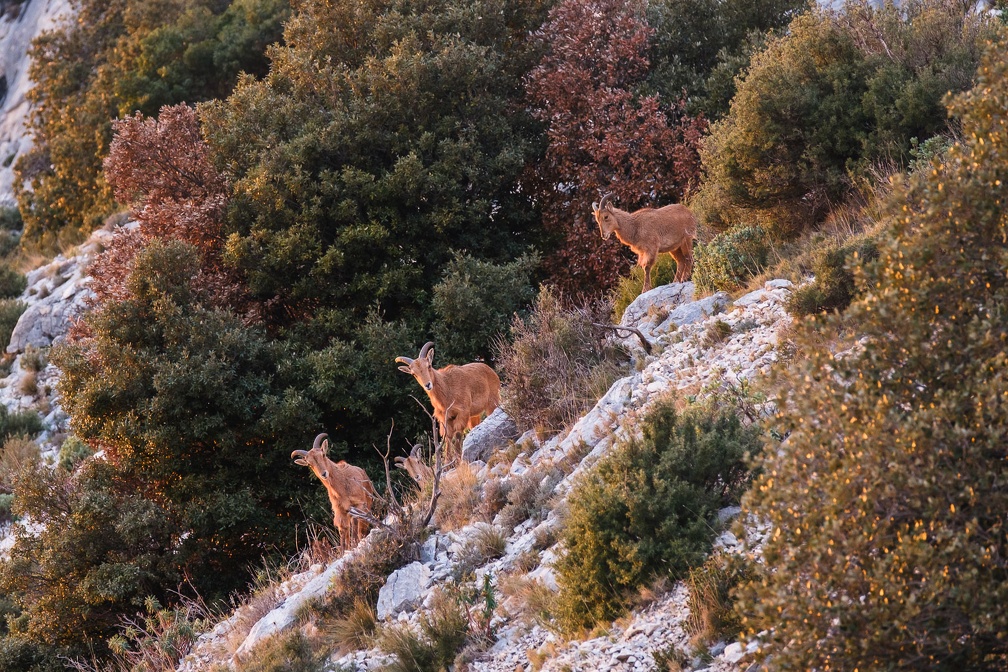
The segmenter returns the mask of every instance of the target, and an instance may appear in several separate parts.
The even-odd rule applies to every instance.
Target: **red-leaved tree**
[[[244,296],[241,285],[222,262],[224,241],[222,227],[228,195],[228,183],[211,161],[209,147],[203,139],[195,110],[184,104],[162,107],[157,119],[145,118],[139,113],[114,123],[115,136],[104,164],[105,176],[119,202],[130,205],[140,227],[118,231],[109,247],[97,257],[92,267],[93,285],[97,303],[124,298],[128,279],[135,256],[152,239],[179,239],[192,245],[202,253],[203,263],[197,282],[212,305],[226,306],[245,314],[247,320],[254,321],[255,315]]]
[[[591,203],[611,191],[617,204],[627,209],[680,201],[697,183],[700,166],[697,146],[707,126],[704,118],[686,116],[682,102],[666,106],[656,95],[639,97],[634,91],[649,72],[648,43],[651,31],[643,16],[643,4],[638,0],[563,0],[550,11],[548,20],[534,36],[546,50],[543,58],[527,79],[527,90],[536,116],[547,125],[548,147],[543,160],[535,171],[545,227],[562,242],[544,259],[550,279],[569,296],[593,296],[609,289],[632,262],[632,256],[615,241],[602,242],[592,216]]]

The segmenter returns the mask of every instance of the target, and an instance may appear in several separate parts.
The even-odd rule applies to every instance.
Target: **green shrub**
[[[695,254],[696,258],[693,274],[693,280],[698,289],[705,291],[736,291],[752,277],[762,272],[769,264],[770,250],[765,231],[756,226],[746,226],[724,232],[714,237],[709,243],[697,246]]]
[[[644,270],[639,265],[635,265],[628,276],[621,278],[614,289],[613,300],[613,321],[618,324],[626,309],[642,292],[644,280]],[[651,272],[652,282],[655,287],[671,283],[674,279],[676,271],[676,264],[670,254],[660,254]]]
[[[716,511],[738,499],[750,480],[745,458],[759,448],[756,428],[743,426],[735,414],[692,407],[680,414],[671,398],[657,402],[644,419],[641,438],[632,438],[619,445],[575,486],[568,498],[569,511],[562,537],[566,552],[556,565],[560,588],[558,612],[562,627],[572,631],[619,616],[634,590],[660,576],[681,578],[708,554],[716,528]]]
[[[21,672],[65,672],[67,668],[64,661],[60,655],[62,651],[50,643],[37,643],[20,636],[9,635],[0,639],[0,669]]]
[[[5,206],[0,206],[0,231],[19,231],[23,228],[23,223],[20,211],[17,207]]]
[[[13,299],[0,299],[0,344],[4,344],[3,347],[10,343],[10,339],[14,329],[20,317],[26,309],[27,305],[20,301]]]
[[[0,263],[0,299],[9,299],[19,296],[27,286],[27,279],[24,274],[19,272],[6,263]]]
[[[512,326],[513,343],[499,342],[497,350],[498,368],[505,386],[501,405],[522,429],[534,428],[541,433],[553,433],[574,420],[595,402],[621,374],[628,359],[626,352],[605,340],[595,323],[607,323],[612,310],[605,303],[595,303],[582,308],[566,308],[558,295],[545,287],[540,293],[530,315],[526,318],[515,316]]]
[[[60,447],[58,458],[58,463],[60,467],[67,471],[72,471],[81,462],[95,453],[88,444],[75,435],[70,435],[64,441]]]
[[[9,436],[20,435],[28,437],[33,437],[42,431],[42,421],[38,413],[29,410],[12,412],[7,409],[4,405],[0,405],[0,440],[5,441]]]
[[[961,119],[963,141],[950,149],[940,169],[919,172],[897,183],[883,213],[878,262],[865,269],[872,291],[851,304],[844,314],[798,323],[794,336],[803,353],[779,381],[778,422],[790,433],[785,443],[763,452],[762,475],[745,499],[744,509],[770,524],[772,531],[764,547],[766,571],[744,591],[740,608],[747,637],[762,633],[757,664],[770,660],[774,670],[1004,670],[1007,666],[1008,535],[1004,534],[1008,500],[1006,343],[1008,339],[1008,224],[1004,209],[1008,193],[1008,40],[1002,35],[983,60],[974,89],[953,99],[950,112]],[[837,342],[823,338],[823,329],[836,330],[853,319],[862,348],[836,358]]]
[[[500,265],[474,258],[466,254],[459,254],[447,265],[443,278],[433,289],[432,306],[437,318],[434,324],[434,336],[440,354],[450,360],[491,359],[493,341],[506,334],[515,314],[526,309],[536,295],[530,277],[539,264],[537,255],[525,255],[512,262]]]
[[[929,169],[934,158],[944,155],[954,143],[953,139],[945,135],[936,135],[922,142],[915,137],[910,139],[910,148],[909,152],[910,160],[908,167],[908,172],[916,172]]]
[[[797,316],[829,311],[843,311],[855,297],[857,290],[853,273],[851,269],[853,265],[861,265],[878,257],[878,248],[872,240],[862,240],[849,243],[841,247],[821,250],[814,255],[812,270],[815,280],[795,289],[788,301],[787,308],[789,313]]]

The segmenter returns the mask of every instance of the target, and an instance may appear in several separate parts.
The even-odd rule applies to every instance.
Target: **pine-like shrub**
[[[699,565],[709,551],[716,528],[716,511],[738,499],[751,478],[745,460],[760,447],[756,427],[745,427],[734,413],[692,407],[679,414],[673,399],[658,402],[643,420],[642,438],[632,438],[617,447],[581,479],[568,497],[569,513],[562,536],[565,552],[556,565],[560,588],[558,614],[562,627],[574,631],[616,617],[624,610],[633,591],[657,577],[684,577],[691,567]]]
[[[707,244],[697,246],[695,253],[696,259],[692,278],[698,289],[706,291],[735,291],[751,278],[764,270],[769,262],[770,249],[765,231],[756,226],[746,226],[733,229],[717,235]]]
[[[872,240],[866,239],[849,243],[842,246],[823,249],[815,254],[812,265],[813,281],[795,289],[788,301],[788,311],[796,316],[829,311],[843,311],[854,298],[857,290],[855,283],[853,267],[878,258],[878,248]]]
[[[765,452],[761,475],[743,506],[774,526],[764,551],[768,571],[746,591],[742,610],[748,635],[764,632],[760,652],[776,670],[1004,670],[1008,664],[1008,537],[1005,533],[1008,482],[1008,230],[1004,207],[1008,194],[1008,42],[1003,36],[983,59],[975,89],[955,99],[950,110],[961,119],[964,140],[947,151],[943,161],[897,185],[885,212],[886,236],[879,241],[880,261],[864,272],[871,290],[840,315],[825,320],[831,329],[852,318],[859,326],[859,345],[845,357],[834,357],[835,344],[825,343],[813,322],[803,322],[796,337],[803,354],[781,380],[780,421],[791,433],[786,443]]]

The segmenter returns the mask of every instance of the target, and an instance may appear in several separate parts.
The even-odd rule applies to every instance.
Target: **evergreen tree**
[[[105,451],[78,475],[38,473],[17,483],[15,509],[41,525],[32,533],[21,534],[2,570],[0,585],[22,609],[17,634],[84,652],[86,645],[100,648],[123,616],[138,612],[149,594],[169,605],[173,590],[195,590],[207,600],[222,597],[246,584],[250,570],[264,555],[293,552],[292,522],[304,519],[299,500],[309,501],[308,512],[323,512],[319,488],[290,463],[291,450],[304,447],[318,429],[316,412],[301,393],[286,386],[277,349],[262,333],[220,309],[206,307],[207,297],[194,282],[200,263],[196,250],[182,242],[153,242],[136,257],[123,300],[110,300],[87,315],[71,339],[53,352],[53,360],[64,372],[58,385],[76,435]]]

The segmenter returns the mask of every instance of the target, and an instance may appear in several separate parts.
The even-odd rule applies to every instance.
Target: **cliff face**
[[[69,0],[27,0],[19,4],[8,0],[0,0],[0,205],[11,205],[14,201],[14,176],[13,167],[16,160],[31,148],[32,140],[27,131],[30,112],[30,104],[26,96],[32,85],[29,77],[30,59],[28,53],[32,42],[38,35],[65,20],[73,13]]]

